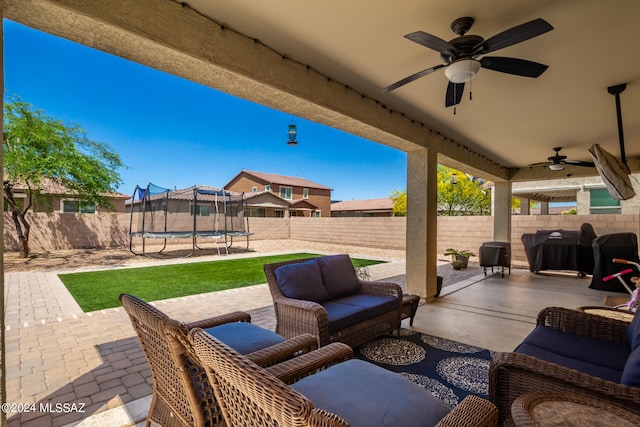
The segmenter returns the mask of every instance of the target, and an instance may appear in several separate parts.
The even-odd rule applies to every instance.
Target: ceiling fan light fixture
[[[564,164],[560,163],[553,163],[548,165],[549,169],[555,171],[559,171],[564,169],[565,168]]]
[[[479,61],[472,59],[461,59],[450,64],[445,70],[445,74],[451,83],[463,83],[468,81],[475,77],[481,67],[481,63]]]

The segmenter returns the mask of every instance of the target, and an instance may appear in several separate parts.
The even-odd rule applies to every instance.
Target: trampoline
[[[249,218],[245,217],[246,201],[243,193],[232,192],[207,186],[195,186],[183,189],[170,190],[150,183],[145,187],[136,186],[131,201],[131,213],[129,233],[130,239],[129,249],[133,254],[153,257],[166,252],[168,239],[184,239],[189,241],[192,250],[184,257],[192,256],[204,241],[213,241],[219,255],[222,244],[227,255],[235,238],[246,238],[245,250],[249,250],[249,237],[253,234],[249,230]],[[161,249],[150,253],[147,248],[147,239],[162,240]]]

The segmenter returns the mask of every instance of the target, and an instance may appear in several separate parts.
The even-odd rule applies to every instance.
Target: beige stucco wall
[[[254,234],[251,240],[272,240],[287,239],[402,250],[406,248],[406,217],[374,218],[295,218],[249,218],[249,228]],[[128,235],[130,216],[126,214],[111,214],[89,215],[46,213],[29,214],[32,227],[30,242],[31,250],[36,252],[40,251],[79,248],[127,247],[129,243]],[[640,214],[620,215],[516,215],[512,217],[512,230],[511,235],[513,259],[517,261],[527,261],[520,238],[523,234],[545,229],[561,229],[576,230],[585,222],[591,223],[598,235],[622,232],[633,232],[640,236]],[[449,247],[471,250],[477,254],[480,245],[484,242],[493,240],[493,217],[487,216],[467,217],[437,217],[437,252],[441,254]],[[18,249],[14,226],[9,213],[4,214],[4,243],[7,251],[14,251]],[[190,240],[169,240],[168,244],[190,244]],[[160,241],[147,240],[148,245],[156,244]],[[134,244],[141,245],[141,240],[137,239]]]

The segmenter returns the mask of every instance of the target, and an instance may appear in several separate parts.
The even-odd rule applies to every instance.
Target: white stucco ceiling
[[[267,2],[252,0],[190,0],[189,6],[226,27],[258,40],[276,51],[317,71],[449,137],[488,158],[510,168],[526,168],[529,164],[544,161],[553,154],[552,147],[564,147],[561,153],[573,160],[591,160],[587,148],[596,142],[616,156],[620,155],[614,97],[607,92],[608,86],[627,82],[628,86],[621,96],[627,159],[636,159],[640,153],[640,60],[635,43],[635,32],[640,14],[640,1],[634,0],[507,0],[428,0],[378,1],[364,0],[309,2],[282,0]],[[516,25],[541,17],[555,27],[553,31],[490,54],[528,59],[548,65],[549,69],[537,79],[513,76],[484,69],[468,84],[455,116],[452,108],[445,108],[444,99],[447,81],[442,69],[389,93],[383,93],[381,89],[413,73],[441,63],[438,53],[404,38],[405,34],[420,30],[447,40],[456,37],[449,27],[452,20],[462,16],[472,16],[476,21],[470,32],[487,38]],[[469,85],[473,93],[473,101],[468,99]]]

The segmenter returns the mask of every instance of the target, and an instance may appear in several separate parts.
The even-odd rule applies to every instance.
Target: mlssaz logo
[[[549,239],[561,239],[563,238],[562,233],[558,232],[559,231],[554,231],[549,234]]]

